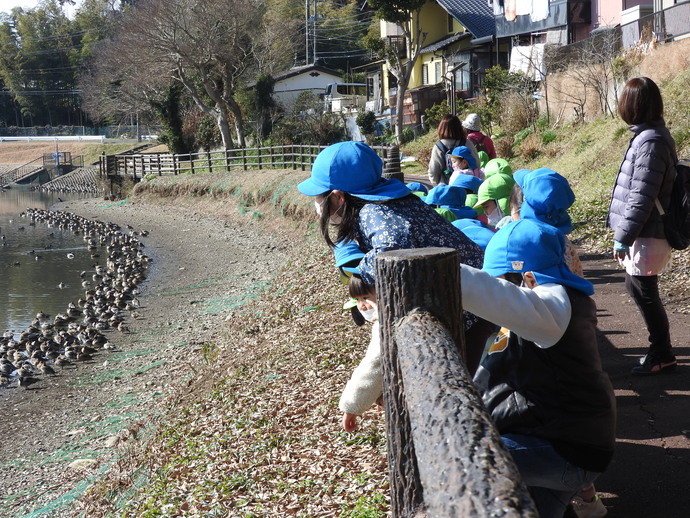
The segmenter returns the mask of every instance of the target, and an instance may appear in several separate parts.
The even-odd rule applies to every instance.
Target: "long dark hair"
[[[621,118],[628,124],[632,125],[644,123],[654,125],[663,119],[663,114],[664,110],[662,97],[658,86],[653,80],[647,77],[638,77],[628,80],[618,101],[618,111]]]
[[[439,139],[466,140],[466,133],[459,118],[455,115],[447,114],[442,117],[437,129],[437,134]]]
[[[332,225],[330,223],[330,211],[331,199],[330,195],[333,191],[329,191],[323,195],[327,197],[324,203],[321,217],[319,223],[320,231],[327,244],[332,248],[334,247],[336,242],[339,242],[345,239],[355,240],[355,233],[360,210],[367,203],[376,203],[370,202],[344,192],[345,201],[341,215],[342,219],[340,224],[336,225],[337,229],[337,233],[335,243],[331,238],[330,229]]]

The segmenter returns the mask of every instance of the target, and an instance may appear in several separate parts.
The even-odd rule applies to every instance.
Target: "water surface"
[[[38,208],[49,209],[55,202],[93,197],[87,195],[31,191],[27,188],[16,187],[0,192],[0,333],[11,330],[16,336],[27,328],[39,311],[53,316],[66,311],[69,302],[77,303],[87,288],[81,285],[84,280],[91,281],[97,264],[104,264],[107,257],[105,250],[89,251],[82,235],[76,235],[70,231],[52,227],[40,222],[32,222],[30,218],[21,215],[26,208]],[[85,271],[84,279],[79,275]]]

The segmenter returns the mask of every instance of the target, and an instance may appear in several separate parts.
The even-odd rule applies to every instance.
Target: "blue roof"
[[[437,0],[438,4],[463,25],[473,35],[474,39],[482,38],[488,36],[494,35],[496,31],[494,16],[493,11],[486,0]]]

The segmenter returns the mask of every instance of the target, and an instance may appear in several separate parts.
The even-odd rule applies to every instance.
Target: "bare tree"
[[[416,62],[426,39],[427,33],[422,31],[420,23],[420,12],[427,0],[369,0],[369,5],[376,10],[376,16],[381,19],[398,25],[402,31],[404,37],[405,53],[401,52],[400,48],[393,42],[370,36],[365,41],[365,46],[376,53],[381,59],[385,59],[389,70],[397,81],[396,106],[396,139],[400,140],[403,127],[403,101]]]
[[[553,89],[565,103],[573,105],[577,120],[584,120],[586,116],[587,104],[592,97],[598,105],[598,109],[603,115],[615,116],[618,99],[618,82],[620,74],[620,35],[617,29],[613,28],[607,30],[603,30],[581,42],[563,49],[556,50],[550,57],[550,68],[561,70],[561,86]],[[591,105],[590,108],[594,111],[596,105]]]
[[[239,146],[244,147],[243,114],[235,96],[246,80],[257,68],[255,57],[263,54],[268,43],[262,28],[264,9],[264,0],[140,0],[125,15],[121,29],[109,50],[111,60],[118,63],[118,88],[121,93],[145,98],[172,80],[180,82],[200,109],[216,121],[225,150],[235,148],[230,128],[232,121]]]

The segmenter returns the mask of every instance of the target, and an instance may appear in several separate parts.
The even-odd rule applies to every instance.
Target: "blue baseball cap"
[[[592,283],[572,273],[565,262],[565,238],[562,232],[553,226],[535,219],[521,219],[512,222],[499,230],[489,242],[485,250],[483,270],[495,277],[511,272],[520,273],[533,272],[538,284],[554,283],[564,285],[583,292],[591,296],[594,292]]]
[[[514,173],[513,178],[523,191],[523,203],[520,209],[520,217],[526,219],[536,219],[554,226],[566,235],[572,231],[572,221],[567,211],[575,201],[575,196],[566,178],[551,169],[545,168],[540,168],[533,171],[522,169]]]
[[[343,266],[356,261],[359,262],[365,255],[361,250],[356,242],[348,239],[345,239],[335,244],[334,250],[335,266],[339,268]]]
[[[477,219],[464,218],[455,220],[451,224],[460,230],[476,244],[485,250],[489,242],[494,237],[495,233],[492,229]]]
[[[471,191],[476,194],[478,192],[479,188],[483,181],[481,178],[472,175],[466,174],[458,174],[453,180],[452,186],[459,186]]]
[[[348,141],[334,144],[327,147],[318,154],[313,164],[310,178],[300,183],[297,188],[301,193],[310,196],[316,196],[334,190],[339,190],[369,201],[380,201],[400,198],[410,195],[411,191],[399,180],[382,178],[382,160],[370,147],[361,142]]]
[[[443,183],[432,188],[427,195],[422,199],[428,204],[433,205],[437,205],[443,208],[449,208],[464,207],[467,193],[462,187],[450,186]]]
[[[468,166],[472,169],[474,169],[478,166],[475,158],[472,152],[469,147],[465,146],[456,146],[449,154],[449,156],[453,157],[457,157],[464,158],[468,162]]]
[[[429,193],[428,192],[428,188],[425,185],[420,182],[410,182],[405,184],[408,189],[412,192],[421,192],[425,194]]]

